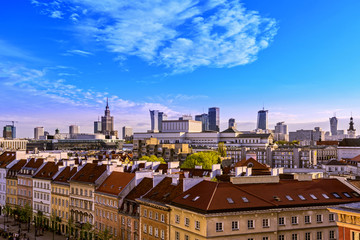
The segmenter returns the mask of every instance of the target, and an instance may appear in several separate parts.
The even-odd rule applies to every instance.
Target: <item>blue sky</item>
[[[355,0],[342,1],[328,0],[309,1],[263,0],[226,1],[222,0],[199,1],[187,0],[159,1],[81,0],[61,0],[51,1],[20,0],[1,2],[0,11],[0,89],[2,89],[1,120],[18,120],[18,137],[31,137],[35,126],[43,126],[51,133],[57,128],[66,133],[70,124],[79,124],[82,132],[91,132],[94,120],[103,114],[105,100],[109,97],[110,106],[118,130],[125,125],[132,126],[135,131],[143,131],[149,128],[149,109],[159,109],[165,111],[172,119],[184,114],[199,114],[214,106],[220,106],[222,129],[225,129],[228,118],[233,117],[237,120],[240,131],[254,129],[257,111],[264,105],[269,111],[270,126],[281,120],[289,124],[290,130],[320,126],[328,130],[328,119],[335,111],[340,120],[340,128],[346,128],[351,111],[356,120],[360,117],[358,97],[360,62],[360,21],[358,13],[360,2]]]

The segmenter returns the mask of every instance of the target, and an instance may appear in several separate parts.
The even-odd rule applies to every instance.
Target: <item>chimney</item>
[[[153,172],[151,171],[136,171],[135,174],[135,184],[136,186],[141,182],[143,178],[147,177],[149,178],[153,178]]]
[[[191,188],[204,180],[203,178],[184,178],[183,181],[183,192],[184,192],[190,189]]]

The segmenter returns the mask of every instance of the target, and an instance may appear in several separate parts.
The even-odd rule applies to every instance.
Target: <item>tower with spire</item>
[[[108,137],[112,136],[116,136],[116,131],[114,131],[114,117],[110,115],[110,111],[109,106],[108,99],[107,97],[106,107],[104,112],[104,116],[101,117],[101,130],[102,134],[106,135]]]
[[[354,127],[353,117],[351,116],[349,125],[349,129],[347,130],[348,138],[356,138],[356,129]]]

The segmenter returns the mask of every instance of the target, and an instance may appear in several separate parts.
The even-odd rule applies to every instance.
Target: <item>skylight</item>
[[[250,201],[245,197],[242,197],[242,200],[246,203]]]
[[[343,193],[347,198],[351,198],[350,194],[346,192],[343,192]]]
[[[322,195],[325,199],[329,199],[329,196],[324,193]]]
[[[341,197],[339,194],[334,192],[335,193],[332,193],[334,197],[340,199]]]
[[[195,201],[199,199],[200,197],[201,196],[197,196],[191,201]]]
[[[233,204],[234,202],[232,198],[227,198],[228,203]]]
[[[356,192],[352,192],[352,193],[355,197],[359,197],[360,195]]]
[[[286,197],[289,201],[293,201],[293,198],[288,195],[286,195]]]
[[[184,196],[183,199],[187,199],[190,195],[191,194],[188,194]]]
[[[298,194],[300,195],[298,195],[301,200],[306,200],[306,198],[302,195]]]
[[[311,194],[310,193],[311,198],[314,198],[312,199],[317,200],[317,197],[315,195]]]

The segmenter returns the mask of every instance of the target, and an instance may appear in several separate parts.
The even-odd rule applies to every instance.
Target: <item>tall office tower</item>
[[[337,135],[338,122],[338,118],[337,120],[336,116],[335,116],[331,118],[329,118],[330,122],[330,131],[332,136]]]
[[[348,134],[348,138],[356,138],[356,129],[354,127],[353,117],[350,118],[349,129],[347,131]]]
[[[102,122],[100,121],[94,121],[94,131],[95,135],[97,133],[102,133]]]
[[[34,130],[34,139],[38,139],[37,140],[41,138],[39,137],[43,137],[45,132],[44,131],[44,127],[35,127]]]
[[[267,130],[268,128],[268,110],[264,110],[264,107],[262,110],[258,111],[257,125],[257,129]]]
[[[160,110],[150,110],[151,126],[151,131],[156,132],[158,132],[162,130],[162,122],[163,120],[167,120],[167,115],[165,113],[161,112],[158,111]]]
[[[113,116],[110,115],[110,112],[108,104],[108,100],[107,98],[107,103],[105,111],[105,116],[102,116],[101,119],[102,126],[101,127],[102,133],[107,136],[111,136],[114,135],[114,120]]]
[[[284,122],[278,122],[275,127],[275,133],[288,134],[288,127],[285,123],[284,125]]]
[[[202,123],[202,131],[205,132],[203,131],[208,131],[209,129],[209,127],[208,114],[202,113],[204,114],[198,115],[195,116],[195,121],[201,121]]]
[[[3,138],[8,139],[15,139],[16,137],[16,127],[13,125],[6,125],[5,127],[4,125],[3,132]]]
[[[76,125],[70,125],[69,128],[69,133],[70,135],[75,134],[79,134],[80,132],[80,127]]]
[[[231,128],[235,128],[236,130],[236,123],[234,118],[230,118],[228,122],[228,127]]]
[[[131,127],[125,126],[122,129],[122,138],[125,140],[129,140],[133,135],[133,129]]]
[[[220,109],[217,107],[213,107],[208,109],[209,128],[209,130],[214,131],[218,131],[220,130],[219,125],[220,127]]]

